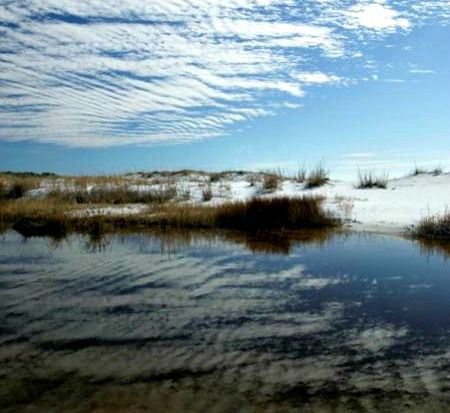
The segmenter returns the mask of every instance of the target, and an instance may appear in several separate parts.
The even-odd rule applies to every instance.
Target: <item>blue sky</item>
[[[382,170],[395,175],[410,171],[414,165],[450,167],[450,1],[444,0],[417,1],[413,0],[327,0],[305,1],[281,0],[121,0],[96,0],[85,2],[69,0],[0,1],[0,169],[48,171],[63,173],[115,173],[140,170],[188,168],[220,169],[263,169],[279,167],[288,170],[322,161],[337,177],[354,176],[357,168]]]

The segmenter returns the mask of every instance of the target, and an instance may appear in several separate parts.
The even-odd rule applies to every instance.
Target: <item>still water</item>
[[[442,251],[425,249],[408,240],[376,236],[339,235],[312,240],[244,240],[232,237],[116,235],[96,244],[79,235],[57,242],[44,238],[25,239],[14,231],[0,235],[0,411],[5,412],[364,412],[450,412],[450,262]]]

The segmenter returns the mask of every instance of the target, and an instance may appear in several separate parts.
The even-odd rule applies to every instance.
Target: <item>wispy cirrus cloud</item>
[[[0,7],[0,126],[0,140],[51,142],[71,146],[101,146],[189,141],[224,135],[232,127],[258,117],[273,115],[280,108],[297,108],[309,87],[320,84],[347,84],[349,79],[363,77],[349,69],[348,61],[365,58],[359,45],[361,39],[367,42],[398,33],[406,33],[426,18],[446,19],[449,11],[449,2],[431,1],[424,5],[418,1],[372,1],[328,0],[299,2],[287,0],[231,0],[225,3],[218,0],[157,0],[150,2],[134,0],[111,0],[83,2],[72,0],[27,0],[20,2],[4,2]],[[333,71],[320,69],[332,65]]]

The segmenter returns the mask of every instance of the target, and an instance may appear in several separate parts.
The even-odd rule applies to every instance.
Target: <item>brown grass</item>
[[[322,197],[284,198],[265,199],[257,198],[243,202],[236,202],[214,207],[180,206],[163,207],[158,215],[161,226],[179,227],[217,228],[247,230],[281,230],[292,229],[330,227],[338,225],[338,221],[334,218],[327,215],[322,208]]]
[[[179,229],[185,228],[194,229],[230,229],[248,231],[258,231],[262,230],[277,231],[313,228],[335,227],[340,224],[338,220],[326,214],[321,207],[322,199],[317,197],[295,198],[255,199],[245,202],[238,202],[217,206],[210,206],[206,207],[190,205],[164,204],[155,205],[147,212],[125,215],[108,215],[92,217],[74,212],[80,209],[75,204],[65,204],[53,198],[10,201],[0,203],[0,222],[8,223],[25,235],[54,235],[58,237],[71,232],[99,233],[120,229],[170,228]]]
[[[176,187],[168,187],[160,190],[142,191],[132,190],[125,186],[121,186],[111,187],[105,186],[103,187],[94,187],[89,191],[80,187],[74,190],[65,190],[55,189],[48,194],[48,198],[64,203],[75,204],[111,204],[115,205],[119,204],[140,203],[161,203],[169,201],[176,197]]]
[[[267,192],[269,193],[274,192],[278,189],[279,186],[281,181],[281,177],[278,175],[271,173],[265,173],[263,176],[263,189]]]
[[[39,187],[41,180],[40,178],[31,176],[24,176],[24,177],[6,174],[0,174],[0,201],[15,199],[19,199],[25,195],[27,191]]]
[[[450,240],[450,211],[441,216],[437,215],[433,215],[425,218],[421,220],[416,229],[414,235],[418,238],[439,239],[443,239]]]

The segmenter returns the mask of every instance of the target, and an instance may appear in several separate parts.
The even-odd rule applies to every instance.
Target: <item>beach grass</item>
[[[358,189],[371,189],[369,188],[387,189],[389,176],[385,173],[377,175],[372,171],[364,171],[358,170],[358,178],[357,182],[355,186]]]
[[[323,163],[319,163],[310,171],[306,179],[305,187],[308,189],[319,187],[325,185],[329,180],[329,171],[325,167]]]

